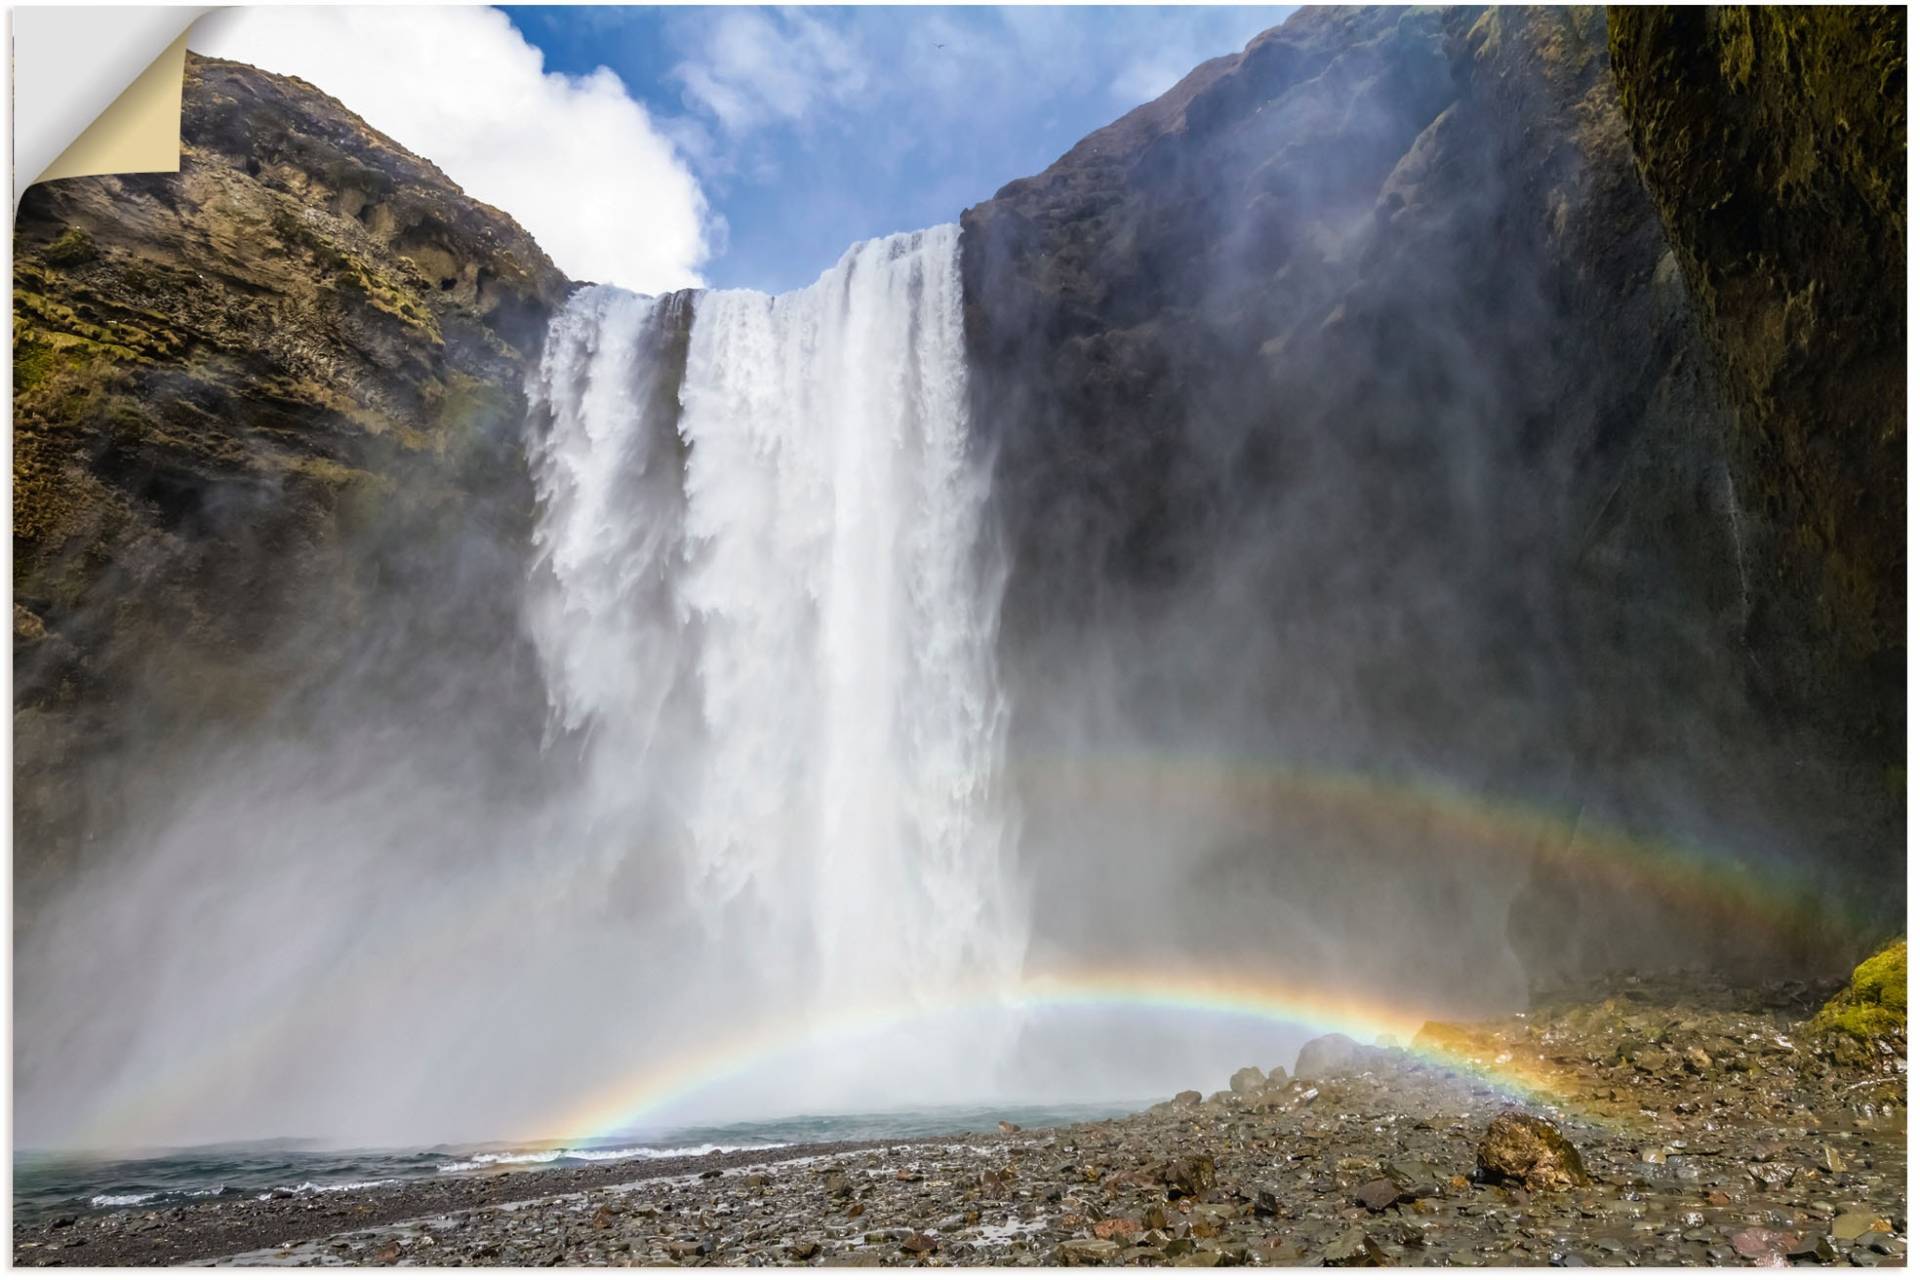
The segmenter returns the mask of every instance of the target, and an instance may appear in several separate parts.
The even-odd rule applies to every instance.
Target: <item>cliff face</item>
[[[143,750],[205,725],[260,722],[368,659],[375,646],[518,660],[514,617],[532,502],[521,456],[524,372],[569,284],[525,232],[305,83],[190,54],[187,61],[179,174],[70,179],[32,188],[15,225],[14,359],[16,864],[23,888],[115,821],[126,779],[149,776],[166,763]],[[459,695],[417,667],[388,664],[413,709]]]
[[[1778,585],[1748,625],[1771,660],[1770,681],[1797,710],[1831,719],[1870,741],[1890,769],[1904,766],[1905,579],[1905,13],[1893,7],[1653,7],[1610,9],[1608,24],[1613,69],[1638,161],[1697,307],[1740,424],[1731,448],[1744,506],[1753,520],[1757,560]]]
[[[1263,772],[1359,772],[1390,785],[1430,780],[1536,811],[1532,851],[1461,850],[1459,879],[1435,878],[1433,827],[1387,838],[1352,813],[1271,797],[1262,816],[1222,827],[1159,819],[1137,796],[1104,792],[1106,811],[1027,790],[1031,840],[1119,848],[1143,828],[1232,885],[1253,878],[1315,907],[1293,932],[1411,929],[1381,964],[1403,978],[1410,946],[1440,989],[1474,980],[1472,951],[1426,922],[1416,898],[1455,902],[1463,929],[1505,889],[1510,946],[1536,981],[1562,956],[1580,967],[1795,953],[1859,926],[1861,905],[1899,879],[1901,799],[1873,745],[1800,699],[1781,704],[1773,671],[1814,669],[1824,659],[1797,634],[1756,630],[1754,617],[1803,606],[1798,585],[1772,577],[1729,431],[1731,398],[1688,295],[1697,270],[1677,255],[1637,169],[1600,10],[1318,10],[1303,11],[964,215],[977,419],[991,435],[1010,571],[1003,652],[1016,692],[1015,750],[1047,757],[1085,731],[1161,760],[1211,752]],[[1818,905],[1789,926],[1704,931],[1671,891],[1585,848],[1595,827],[1697,848]],[[1229,931],[1217,919],[1170,926],[1184,945]],[[1312,870],[1309,849],[1349,870]]]

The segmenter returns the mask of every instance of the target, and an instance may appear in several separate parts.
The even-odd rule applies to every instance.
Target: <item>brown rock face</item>
[[[1511,954],[1537,983],[1629,965],[1837,958],[1899,909],[1902,803],[1873,737],[1839,723],[1863,707],[1853,694],[1826,716],[1780,696],[1782,671],[1857,690],[1804,631],[1755,623],[1818,608],[1813,587],[1775,578],[1771,537],[1752,503],[1721,361],[1701,331],[1685,268],[1637,167],[1599,9],[1305,9],[962,217],[975,416],[994,450],[996,501],[1010,566],[1002,635],[1015,755],[1047,759],[1078,751],[1085,734],[1148,759],[1223,758],[1251,771],[1361,774],[1389,790],[1419,779],[1542,813],[1532,835],[1495,859],[1489,841],[1446,841],[1443,818],[1339,806],[1310,784],[1193,797],[1186,775],[1167,770],[1178,819],[1148,781],[1073,789],[1055,773],[1021,792],[1029,838],[1041,848],[1156,849],[1214,892],[1204,925],[1137,923],[1135,939],[1180,952],[1267,948],[1273,934],[1386,937],[1363,956],[1341,951],[1342,984],[1415,998],[1472,989]],[[1795,904],[1767,920],[1628,869],[1619,849],[1694,847]],[[1087,937],[1115,912],[1140,920],[1126,881],[1068,857],[1041,871],[1040,898],[1087,900]],[[1281,929],[1255,903],[1313,903]],[[1899,510],[1898,485],[1878,491],[1860,510]],[[1505,929],[1477,917],[1489,899],[1501,903]],[[1076,937],[1064,909],[1048,925]]]
[[[1559,1190],[1588,1185],[1589,1180],[1578,1152],[1549,1122],[1522,1113],[1508,1112],[1495,1117],[1477,1150],[1477,1180],[1515,1184],[1535,1192]]]
[[[520,450],[524,375],[569,284],[524,231],[305,83],[190,54],[186,67],[180,173],[62,180],[29,190],[15,227],[15,480],[16,866],[24,892],[114,825],[123,795],[116,769],[153,743],[177,743],[182,732],[258,722],[365,660],[374,642],[393,654],[492,655],[508,676],[532,496]],[[457,699],[450,660],[429,673],[382,659],[408,697]],[[125,776],[154,778],[167,764],[162,752]]]
[[[1609,9],[1610,57],[1636,154],[1741,420],[1732,447],[1744,507],[1751,515],[1755,561],[1774,586],[1747,622],[1770,680],[1796,711],[1854,725],[1892,768],[1904,764],[1905,458],[1906,14],[1900,7],[1654,7]],[[1812,649],[1817,661],[1783,662],[1768,633],[1783,634]]]

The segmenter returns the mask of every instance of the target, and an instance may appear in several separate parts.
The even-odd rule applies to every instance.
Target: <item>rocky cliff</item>
[[[16,868],[29,897],[42,871],[112,825],[132,781],[164,772],[167,751],[199,726],[262,722],[354,668],[383,670],[389,694],[417,711],[460,698],[447,662],[430,673],[378,654],[469,652],[514,664],[518,589],[532,502],[521,456],[524,372],[569,284],[523,229],[305,83],[190,54],[186,67],[180,173],[60,180],[28,191],[15,227],[14,354]]]
[[[1773,688],[1791,710],[1845,726],[1894,770],[1904,768],[1905,730],[1905,13],[1893,7],[1734,7],[1616,8],[1608,16],[1612,64],[1638,162],[1717,358],[1716,369],[1740,422],[1729,449],[1753,531],[1755,561],[1776,584],[1746,623]]]
[[[1504,923],[1518,962],[1540,981],[1554,968],[1796,955],[1899,912],[1902,796],[1883,749],[1806,634],[1755,619],[1809,611],[1805,578],[1775,574],[1754,485],[1792,486],[1788,471],[1755,471],[1734,417],[1752,406],[1697,319],[1710,269],[1663,207],[1713,208],[1705,189],[1647,191],[1611,59],[1600,9],[1306,9],[964,215],[977,419],[991,435],[1009,564],[1005,658],[1017,684],[1015,750],[1044,758],[1074,749],[1088,722],[1150,761],[1160,788],[1028,788],[1029,838],[1088,851],[1057,887],[1081,885],[1146,832],[1223,891],[1205,917],[1157,923],[1179,949],[1235,934],[1315,956],[1303,937],[1394,934],[1370,975],[1332,943],[1318,960],[1366,980],[1461,989],[1485,973],[1461,933],[1498,927],[1487,886],[1520,884]],[[1834,532],[1831,574],[1850,581],[1869,555],[1880,600],[1897,601],[1898,540],[1879,515],[1900,512],[1899,448],[1898,269],[1822,318],[1833,342],[1857,341],[1876,375],[1823,412],[1816,383],[1777,389],[1782,439],[1837,414],[1879,453],[1852,453],[1804,498]],[[1668,871],[1688,858],[1818,906],[1706,928]],[[1383,835],[1380,806],[1337,801],[1323,774],[1368,797],[1438,785],[1524,809],[1529,819],[1446,834],[1446,807],[1422,802]],[[1164,812],[1198,757],[1236,775],[1234,822]],[[1797,255],[1785,231],[1773,246],[1782,289],[1822,292],[1841,255]],[[1686,83],[1753,131],[1738,85]],[[1831,601],[1871,651],[1890,616]],[[1746,173],[1744,218],[1766,227],[1771,175]],[[1238,919],[1236,901],[1312,902],[1293,919]],[[1154,910],[1107,886],[1109,911]],[[1436,857],[1475,872],[1434,873]]]

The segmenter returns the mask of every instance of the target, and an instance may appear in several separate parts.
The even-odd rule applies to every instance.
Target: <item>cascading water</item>
[[[599,286],[580,292],[553,323],[535,390],[550,414],[550,425],[530,441],[530,461],[542,506],[535,546],[551,573],[541,578],[529,609],[530,629],[543,659],[553,730],[586,734],[581,838],[611,866],[653,842],[662,804],[677,792],[679,754],[653,751],[654,742],[683,735],[667,723],[683,664],[682,615],[674,589],[684,511],[680,459],[674,424],[688,298],[682,293],[655,300]]]
[[[640,857],[688,895],[712,944],[754,957],[768,997],[803,1000],[823,1012],[937,1000],[963,982],[973,991],[1013,977],[1024,952],[1024,921],[1004,857],[1009,834],[1001,774],[1005,714],[992,657],[1000,574],[982,545],[985,478],[968,437],[957,228],[950,226],[858,244],[812,287],[776,297],[741,290],[647,299],[604,287],[581,291],[554,322],[534,394],[547,419],[530,446],[541,506],[538,542],[546,572],[531,609],[557,730],[584,742],[581,806],[594,845],[613,862]]]

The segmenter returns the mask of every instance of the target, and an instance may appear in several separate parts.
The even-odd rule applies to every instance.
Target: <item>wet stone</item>
[[[1401,1187],[1389,1178],[1380,1178],[1364,1184],[1354,1192],[1354,1201],[1374,1213],[1383,1212],[1398,1202],[1404,1196]]]
[[[1355,1226],[1331,1242],[1321,1251],[1325,1266],[1383,1266],[1387,1264],[1387,1256],[1378,1243],[1363,1229]]]
[[[1890,1229],[1890,1224],[1870,1212],[1853,1211],[1838,1215],[1831,1223],[1831,1234],[1840,1240],[1852,1241],[1871,1232]]]
[[[1579,1153],[1551,1122],[1516,1111],[1499,1114],[1490,1124],[1477,1149],[1477,1174],[1481,1181],[1520,1185],[1531,1191],[1558,1190],[1587,1185],[1589,1180]]]
[[[1113,1260],[1121,1252],[1121,1246],[1113,1241],[1090,1238],[1068,1240],[1061,1242],[1056,1251],[1057,1264],[1062,1266],[1097,1265]]]
[[[1747,1170],[1749,1175],[1758,1186],[1769,1191],[1782,1189],[1792,1184],[1799,1171],[1798,1167],[1788,1162],[1770,1162],[1750,1164]]]

